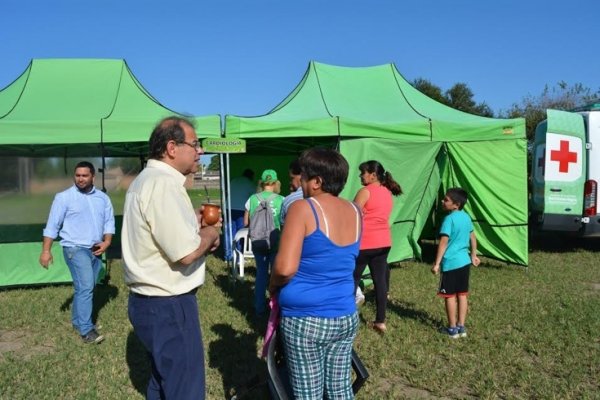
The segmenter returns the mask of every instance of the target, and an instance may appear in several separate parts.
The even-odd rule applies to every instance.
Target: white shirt
[[[161,161],[150,159],[145,168],[132,183],[127,191],[124,208],[122,236],[122,248],[124,263],[125,281],[132,291],[139,294],[155,296],[168,296],[186,293],[203,284],[205,275],[205,256],[188,266],[176,262],[197,249],[201,242],[198,223],[191,201],[184,187],[185,176],[169,165]]]
[[[231,209],[243,211],[245,202],[252,194],[256,193],[257,189],[256,185],[244,176],[238,176],[240,177],[233,178],[230,183],[231,201]]]

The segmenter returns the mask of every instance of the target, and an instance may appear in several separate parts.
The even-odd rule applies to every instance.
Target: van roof
[[[600,111],[600,99],[598,100],[588,104],[572,109],[571,111],[575,112],[586,111]]]

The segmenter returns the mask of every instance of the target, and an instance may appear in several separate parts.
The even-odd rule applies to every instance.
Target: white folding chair
[[[243,228],[237,231],[232,243],[234,271],[239,278],[244,278],[244,274],[245,258],[254,258],[252,251],[251,242],[248,236],[248,228]],[[240,246],[238,247],[238,243],[242,242]]]

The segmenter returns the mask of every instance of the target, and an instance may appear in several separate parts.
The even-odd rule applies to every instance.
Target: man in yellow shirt
[[[132,183],[126,194],[122,235],[122,245],[126,283],[130,289],[128,309],[129,318],[136,334],[150,354],[152,363],[152,374],[147,390],[147,399],[175,398],[180,399],[205,399],[204,355],[196,295],[197,288],[204,283],[205,267],[205,255],[219,246],[219,234],[215,226],[206,226],[198,219],[184,185],[186,175],[197,171],[199,158],[203,152],[191,121],[177,117],[170,117],[160,121],[152,133],[149,142],[149,160],[146,167]]]

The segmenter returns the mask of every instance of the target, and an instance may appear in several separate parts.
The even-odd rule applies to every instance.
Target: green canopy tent
[[[473,219],[482,255],[526,266],[528,261],[527,224],[527,190],[525,121],[521,119],[493,119],[467,114],[438,103],[413,88],[401,75],[393,64],[362,68],[341,67],[311,62],[302,80],[287,98],[266,115],[251,117],[225,116],[225,137],[246,139],[248,156],[232,156],[232,175],[244,166],[251,165],[255,168],[276,167],[282,175],[286,175],[288,160],[305,148],[317,145],[337,146],[350,163],[351,173],[342,196],[351,200],[359,188],[358,164],[369,159],[378,159],[401,185],[406,194],[394,199],[394,208],[390,220],[394,243],[388,259],[392,262],[421,256],[421,250],[418,241],[439,195],[448,187],[461,186],[471,194],[466,209]]]
[[[12,83],[0,91],[0,156],[41,157],[103,157],[114,157],[125,156],[145,158],[147,154],[147,144],[150,132],[156,123],[165,116],[179,114],[163,106],[145,89],[135,77],[124,60],[96,59],[37,59],[32,61],[24,72]],[[0,226],[0,286],[70,281],[70,276],[60,251],[54,251],[55,263],[48,271],[42,269],[37,262],[41,246],[41,234],[45,221]],[[193,118],[199,137],[221,137],[220,115]],[[42,205],[49,211],[50,204]]]

